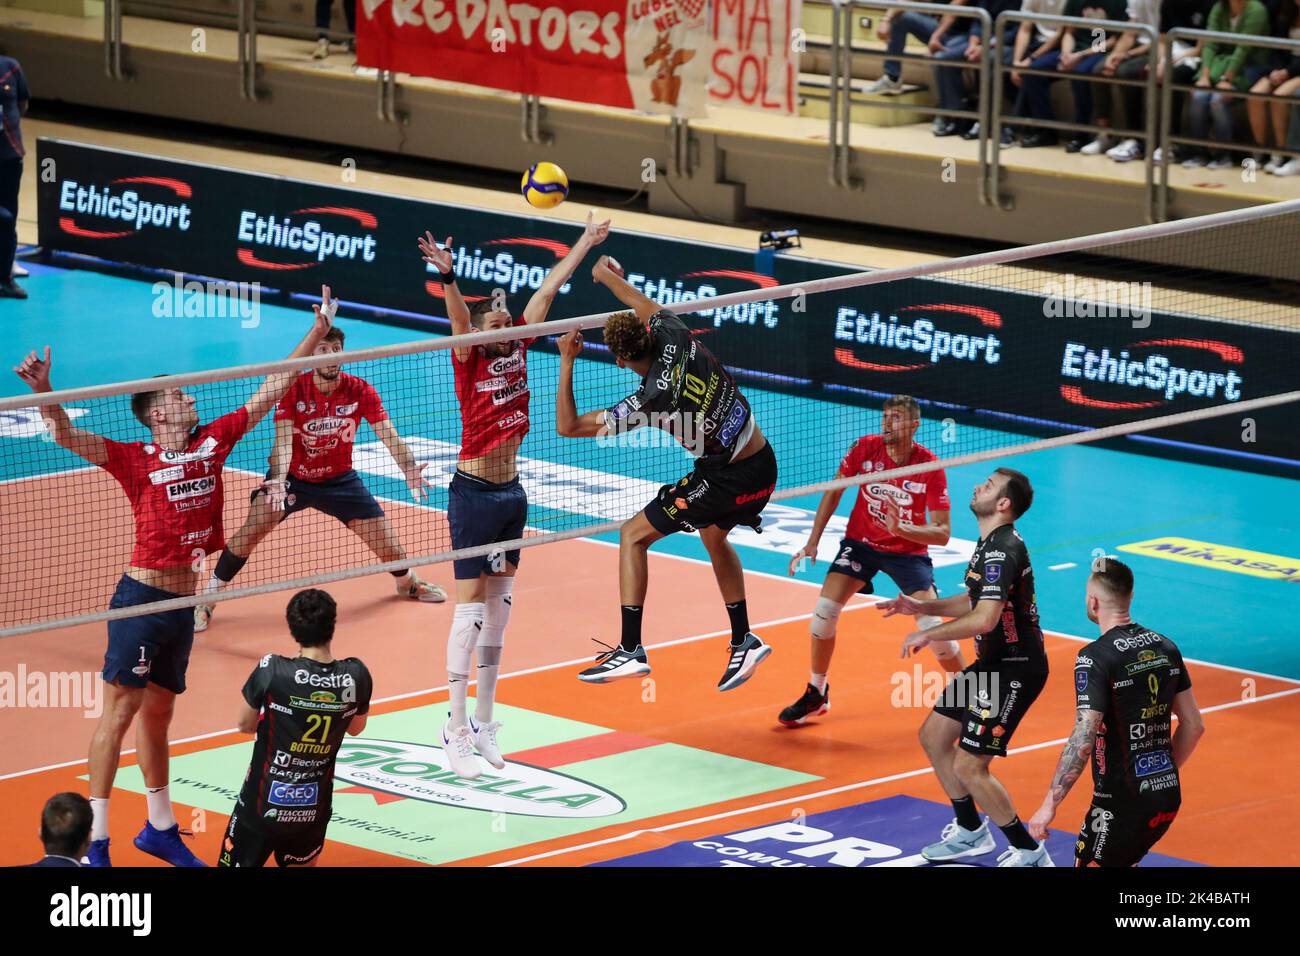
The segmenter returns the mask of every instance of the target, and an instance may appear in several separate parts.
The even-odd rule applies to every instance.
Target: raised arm
[[[453,334],[458,335],[467,334],[472,331],[472,326],[469,309],[457,284],[454,265],[454,257],[451,251],[453,238],[448,236],[440,248],[428,231],[423,237],[416,240],[424,261],[439,271]],[[459,352],[468,350],[455,350]]]
[[[604,242],[609,233],[610,219],[598,224],[593,221],[593,214],[589,212],[583,233],[567,255],[549,272],[538,291],[531,298],[523,313],[524,323],[533,324],[545,321],[555,296],[563,285],[569,280],[582,260],[591,249]]]
[[[78,455],[95,466],[103,467],[108,461],[108,451],[102,436],[73,426],[69,417],[59,404],[51,403],[39,407],[48,431],[55,443]],[[50,381],[51,349],[47,345],[41,358],[34,349],[13,369],[37,395],[53,391]]]
[[[602,256],[597,262],[592,271],[593,281],[604,286],[612,292],[623,305],[633,310],[643,322],[648,322],[653,315],[661,310],[661,306],[656,302],[636,289],[626,281],[624,271],[617,261],[607,256]]]
[[[244,406],[248,414],[248,430],[252,429],[280,400],[300,374],[301,370],[288,370],[270,374]],[[287,358],[292,359],[310,356],[331,327],[339,301],[331,297],[329,286],[322,286],[322,303],[313,305],[314,317],[313,326]]]
[[[561,356],[560,379],[556,394],[556,425],[559,436],[573,438],[594,437],[605,431],[605,411],[599,410],[578,415],[573,392],[573,378],[575,359],[582,350],[583,344],[581,334],[577,329],[560,338],[559,346]]]

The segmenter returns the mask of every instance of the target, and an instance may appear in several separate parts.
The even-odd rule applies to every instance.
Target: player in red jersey
[[[846,601],[857,592],[872,593],[872,579],[883,570],[904,594],[920,599],[937,597],[928,545],[946,545],[950,536],[950,503],[943,469],[879,482],[869,482],[859,486],[844,539],[828,572],[811,620],[811,677],[803,696],[779,714],[780,723],[794,727],[829,710],[828,672],[835,645],[837,622]],[[836,477],[844,478],[937,460],[934,454],[913,440],[921,421],[919,405],[910,395],[894,395],[883,404],[880,434],[861,437],[844,457]],[[822,533],[839,504],[844,490],[833,490],[823,495],[807,545],[792,558],[788,572],[792,575],[803,558],[815,562]],[[950,673],[960,672],[965,665],[959,646],[954,640],[931,645],[942,667]],[[938,618],[927,617],[918,624],[923,628],[942,623]]]
[[[360,538],[382,563],[405,560],[407,555],[380,506],[352,467],[354,440],[362,419],[368,422],[400,468],[414,500],[423,501],[429,488],[421,473],[421,467],[392,424],[375,389],[361,378],[342,372],[338,364],[302,373],[279,403],[275,415],[275,441],[265,482],[253,492],[246,521],[224,550],[204,590],[211,594],[230,583],[262,540],[288,515],[311,507],[335,518]],[[421,580],[411,569],[393,572],[398,596],[435,604],[447,600],[444,589]],[[333,326],[314,354],[329,354],[343,352],[344,332]],[[215,606],[198,604],[194,611],[196,633],[207,629]]]
[[[453,548],[460,549],[523,538],[527,515],[527,498],[517,473],[517,452],[530,427],[526,353],[531,337],[450,351],[461,410],[462,439],[456,472],[450,486],[448,516]],[[483,772],[474,750],[497,770],[505,767],[496,738],[500,723],[492,719],[497,679],[520,554],[518,550],[453,562],[458,602],[448,638],[447,654],[451,711],[440,738],[451,769],[460,777],[475,778]],[[519,317],[512,317],[501,291],[469,308],[457,286],[451,236],[440,248],[429,233],[417,242],[425,262],[440,274],[453,335],[543,323],[556,296],[588,252],[607,238],[610,222],[595,223],[589,212],[584,232],[562,260],[550,271]],[[474,715],[467,714],[467,683],[475,650],[478,660],[476,702]]]
[[[206,425],[200,425],[194,397],[177,387],[133,394],[131,412],[151,433],[149,442],[119,442],[73,426],[66,412],[56,403],[41,408],[54,442],[110,473],[130,499],[135,523],[135,549],[109,606],[114,609],[158,602],[195,593],[198,574],[195,557],[222,548],[222,467],[233,446],[275,406],[297,375],[288,371],[269,375],[246,404]],[[90,865],[109,866],[108,803],[125,735],[138,713],[136,751],[146,790],[148,821],[134,841],[136,847],[177,866],[203,866],[184,843],[170,802],[168,734],[177,695],[184,692],[195,618],[189,608],[110,620],[104,670],[104,706],[89,752],[89,787],[93,816]],[[330,329],[337,303],[324,286],[321,305],[314,306],[315,324],[289,357],[309,356]],[[41,359],[34,350],[14,370],[37,394],[51,392],[49,346]]]

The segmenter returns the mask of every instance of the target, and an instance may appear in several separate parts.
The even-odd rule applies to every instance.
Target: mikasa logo
[[[367,739],[343,741],[334,774],[338,780],[375,790],[430,803],[516,815],[572,819],[613,816],[627,809],[621,797],[593,783],[550,770],[507,761],[506,769],[469,780],[458,777],[447,766],[442,749],[415,743]]]

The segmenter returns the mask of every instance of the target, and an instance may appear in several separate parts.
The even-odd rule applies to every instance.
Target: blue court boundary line
[[[1286,478],[1300,479],[1300,460],[1199,444],[1147,435],[1136,434],[1094,443],[1098,447],[1121,450],[1118,443],[1129,440],[1155,447],[1133,453],[1143,455],[1225,467],[1217,458],[1233,459],[1259,466],[1251,470]],[[227,282],[233,281],[173,270],[160,269],[80,254],[60,251],[46,251],[39,258],[47,266],[69,261],[68,270],[78,267],[116,277],[145,281],[150,277],[168,276],[173,280]],[[448,318],[371,305],[354,300],[340,299],[340,304],[353,314],[348,317],[383,325],[439,334],[450,334],[450,322]],[[1006,412],[917,398],[922,407],[940,408],[956,413],[978,425],[985,416],[1022,426],[1015,432],[1032,437],[1047,429],[1069,433],[1087,431],[1092,427]],[[845,392],[879,400],[890,397],[893,393],[837,384],[818,384],[814,381],[727,365],[728,369],[742,379],[761,386],[765,383],[775,383],[774,388],[796,396],[809,389],[828,392]],[[314,295],[262,287],[262,294],[269,292],[272,302],[316,302]],[[591,343],[587,346],[596,352],[608,354],[608,348]]]

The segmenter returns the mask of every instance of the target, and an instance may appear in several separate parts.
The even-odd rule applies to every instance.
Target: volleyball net
[[[575,367],[574,396],[579,413],[612,407],[639,388],[639,376],[617,366],[600,339],[609,312],[466,336],[430,336],[398,345],[0,399],[0,500],[6,544],[0,559],[0,637],[312,586],[414,566],[444,565],[425,575],[451,589],[450,561],[612,532],[694,464],[671,434],[655,426],[590,440],[557,434],[558,335],[582,328],[587,344]],[[1300,262],[1293,252],[1300,227],[1300,203],[1288,203],[898,269],[853,273],[707,298],[676,300],[671,288],[649,281],[654,266],[620,256],[616,233],[572,278],[584,283],[597,254],[618,256],[632,283],[679,315],[732,372],[777,456],[780,480],[765,520],[809,523],[817,494],[938,469],[987,462],[1033,472],[1019,457],[1043,449],[1133,437],[1151,444],[1203,450],[1230,465],[1250,459],[1280,465],[1300,459],[1294,420],[1300,393]],[[350,451],[351,466],[385,511],[391,545],[377,548],[334,518],[313,509],[290,515],[263,539],[238,577],[223,591],[116,610],[107,607],[118,577],[131,562],[135,525],[131,502],[115,478],[52,441],[46,405],[58,402],[76,427],[119,442],[151,443],[151,434],[132,412],[132,394],[181,387],[204,425],[244,405],[268,375],[289,371],[304,375],[338,364],[373,387],[383,405],[353,432],[348,405],[317,390],[295,411],[309,419],[304,442],[324,456]],[[461,419],[451,351],[535,338],[527,353],[530,429],[518,452],[518,473],[529,500],[528,525],[521,539],[455,551],[447,519],[448,486],[462,448]],[[176,506],[222,493],[225,539],[244,526],[276,445],[274,413],[238,440],[219,475],[183,475],[165,461],[145,475]],[[939,461],[838,479],[839,462],[859,436],[879,432],[882,402],[895,393],[914,396],[923,415],[916,437]],[[189,556],[200,591],[220,552],[194,548]],[[414,497],[404,450],[417,462],[428,496]],[[740,527],[731,540],[744,546],[755,532]],[[1140,475],[1145,458],[1135,454],[1130,467]],[[11,343],[15,353],[44,343]],[[53,343],[57,386],[59,343]],[[163,342],[158,365],[169,366]],[[516,316],[526,303],[507,302]]]

